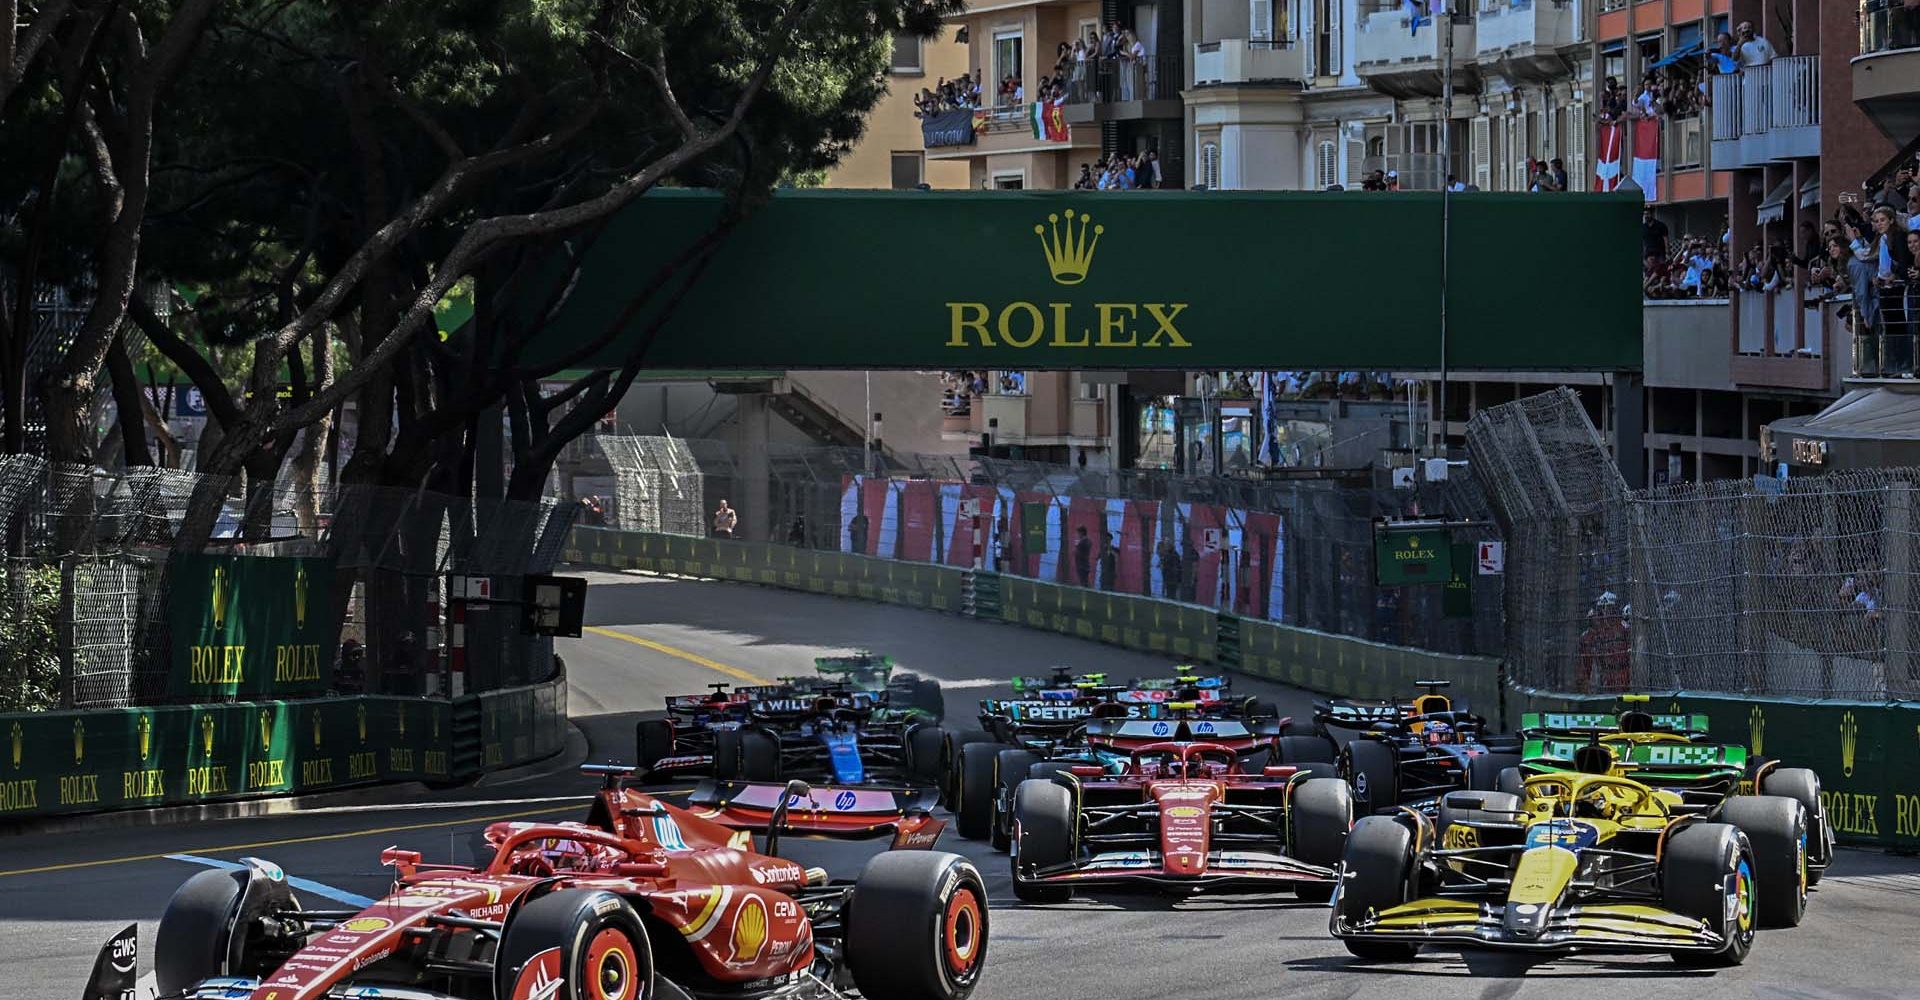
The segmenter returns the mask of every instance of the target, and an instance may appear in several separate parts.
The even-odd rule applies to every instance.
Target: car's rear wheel
[[[1807,893],[1807,825],[1804,807],[1795,799],[1774,795],[1732,796],[1725,800],[1719,819],[1745,833],[1752,854],[1760,923],[1766,928],[1797,927],[1804,915]]]
[[[660,760],[673,755],[674,735],[671,723],[666,720],[643,720],[636,725],[636,769],[642,773],[652,770]]]
[[[1732,966],[1741,964],[1749,953],[1758,923],[1752,856],[1745,837],[1730,824],[1696,822],[1683,825],[1668,837],[1661,861],[1662,900],[1667,909],[1700,920],[1725,939],[1725,946],[1718,952],[1674,951],[1673,960],[1685,966]]]
[[[1354,926],[1374,914],[1409,901],[1414,865],[1412,830],[1390,816],[1362,816],[1348,835],[1342,861],[1342,883],[1338,903],[1342,922]],[[1352,955],[1367,961],[1407,961],[1419,951],[1417,943],[1345,937],[1343,943]]]
[[[992,831],[996,758],[1001,749],[998,744],[982,742],[964,744],[959,753],[959,793],[952,807],[956,817],[956,830],[963,838],[975,840],[985,839]]]
[[[908,732],[907,747],[907,769],[911,780],[928,786],[938,786],[943,776],[943,757],[947,740],[945,731],[939,725],[927,724],[914,727]]]
[[[941,790],[942,804],[952,809],[959,800],[961,774],[960,769],[960,750],[971,743],[995,743],[992,735],[980,729],[968,729],[958,731],[946,730],[946,745],[942,753],[944,776]]]
[[[1026,779],[1033,764],[1039,760],[1038,755],[1028,751],[1002,749],[996,758],[990,844],[997,851],[1009,850],[1013,823],[1012,808],[1015,790]]]
[[[1276,741],[1277,747],[1277,763],[1284,765],[1296,765],[1308,762],[1320,762],[1333,763],[1338,760],[1338,750],[1331,740],[1320,736],[1295,736],[1279,736]]]
[[[1524,775],[1522,769],[1516,766],[1511,766],[1502,769],[1496,777],[1495,790],[1513,795],[1517,798],[1523,795],[1524,787]]]
[[[1466,788],[1471,790],[1500,791],[1500,773],[1509,768],[1517,768],[1521,761],[1520,754],[1489,752],[1468,757]]]
[[[749,781],[768,782],[781,780],[781,757],[779,743],[773,735],[755,730],[744,730],[739,732],[739,777]]]
[[[944,718],[945,708],[944,694],[941,683],[937,679],[922,677],[915,680],[911,701],[911,706],[927,714],[931,720],[938,721]]]
[[[741,732],[737,730],[720,730],[714,734],[714,747],[713,768],[715,776],[722,780],[731,780],[740,778]]]
[[[1807,882],[1809,886],[1817,885],[1826,866],[1831,863],[1833,851],[1832,833],[1823,804],[1820,780],[1815,772],[1807,768],[1777,768],[1765,774],[1756,791],[1761,794],[1791,798],[1800,802],[1806,811],[1807,827]]]
[[[1353,822],[1353,801],[1350,787],[1337,777],[1309,778],[1293,788],[1288,815],[1290,850],[1293,857],[1311,864],[1337,869],[1344,853],[1346,840]],[[1331,900],[1337,881],[1316,882],[1302,881],[1293,883],[1294,893],[1303,900],[1322,903]]]
[[[620,896],[606,891],[574,889],[557,891],[531,901],[511,917],[503,931],[495,961],[495,995],[503,998],[552,997],[556,1000],[644,1000],[654,995],[654,966],[649,941],[636,910]]]
[[[981,874],[964,857],[944,852],[905,851],[881,853],[870,860],[856,882],[845,909],[847,965],[862,996],[906,1000],[958,1000],[970,994],[983,968],[989,937],[987,894]]]
[[[1026,781],[1019,785],[1015,792],[1010,867],[1016,896],[1023,901],[1037,903],[1061,902],[1071,897],[1070,886],[1029,880],[1033,872],[1072,861],[1075,853],[1075,814],[1072,794],[1067,788],[1049,781]]]
[[[1357,804],[1363,814],[1375,814],[1397,806],[1399,799],[1398,755],[1396,749],[1380,740],[1356,739],[1348,743],[1342,755],[1341,768],[1343,774],[1353,787]]]

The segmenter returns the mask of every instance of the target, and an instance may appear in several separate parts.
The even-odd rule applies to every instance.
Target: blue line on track
[[[296,889],[359,908],[365,908],[374,904],[376,900],[307,879],[289,876],[286,882]],[[225,870],[244,870],[246,865],[234,862],[186,854],[172,854],[165,856],[169,859]]]

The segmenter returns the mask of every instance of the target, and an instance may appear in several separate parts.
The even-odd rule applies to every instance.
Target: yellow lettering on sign
[[[330,757],[325,759],[302,760],[300,769],[301,777],[301,784],[307,786],[315,786],[333,783],[332,765],[333,761]]]
[[[412,772],[414,768],[413,750],[409,748],[389,748],[389,763],[390,769],[396,772]]]
[[[1188,303],[1177,303],[1167,306],[1157,303],[1148,303],[1145,307],[1158,326],[1143,346],[1156,347],[1163,336],[1171,342],[1168,347],[1189,347],[1193,346],[1178,331],[1173,321],[1187,307]],[[1169,307],[1171,311],[1165,311]]]
[[[100,802],[97,774],[61,776],[58,780],[59,801],[61,805],[76,805]]]
[[[230,792],[230,782],[227,766],[203,766],[187,768],[187,791],[190,796],[222,794]]]
[[[285,784],[285,761],[280,759],[250,762],[247,766],[247,788],[251,790],[278,787]]]
[[[985,325],[990,313],[985,303],[973,302],[949,302],[948,306],[950,313],[950,335],[946,346],[963,348],[968,346],[965,334],[970,330],[978,334],[981,347],[995,346]]]
[[[350,779],[361,779],[377,777],[379,768],[377,751],[362,751],[349,756],[349,773]]]
[[[1089,332],[1083,327],[1079,332],[1079,340],[1067,340],[1067,317],[1070,307],[1069,303],[1048,303],[1053,315],[1053,335],[1049,345],[1055,347],[1089,347]]]
[[[1920,795],[1895,794],[1896,814],[1896,837],[1920,837]]]
[[[319,644],[293,644],[275,646],[275,667],[274,678],[276,682],[320,681],[321,677],[320,648]]]
[[[1112,347],[1136,347],[1136,336],[1130,325],[1118,315],[1124,310],[1127,320],[1137,316],[1139,307],[1135,304],[1119,303],[1095,303],[1099,314],[1098,327],[1099,333],[1098,346],[1103,348]],[[1124,340],[1112,336],[1117,331],[1124,333]]]
[[[9,781],[0,781],[0,812],[26,811],[38,808],[37,797],[37,779],[22,779]]]
[[[1032,303],[1016,301],[1003,308],[999,314],[997,321],[997,329],[1000,336],[1010,347],[1027,348],[1034,346],[1044,335],[1045,322],[1038,307]],[[1023,313],[1029,317],[1027,334],[1024,338],[1016,337],[1012,329],[1011,319],[1016,312]]]
[[[1878,836],[1879,832],[1877,824],[1877,795],[1861,793],[1831,792],[1822,791],[1821,796],[1834,828],[1838,832]]]
[[[241,683],[243,675],[244,645],[210,645],[194,645],[190,649],[190,683],[197,685],[220,685]]]
[[[158,769],[146,769],[123,772],[123,798],[128,800],[155,799],[164,797],[164,773]]]

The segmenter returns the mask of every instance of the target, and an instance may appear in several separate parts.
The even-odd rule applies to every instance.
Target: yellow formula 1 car
[[[1796,925],[1805,906],[1806,817],[1801,803],[1781,796],[1744,796],[1729,801],[1716,823],[1681,810],[1680,795],[1610,774],[1611,752],[1598,744],[1581,748],[1576,771],[1528,777],[1519,796],[1500,792],[1449,792],[1432,820],[1412,810],[1361,819],[1348,836],[1330,930],[1354,955],[1371,960],[1407,960],[1424,944],[1550,951],[1665,952],[1688,965],[1733,965],[1745,960],[1759,925]]]

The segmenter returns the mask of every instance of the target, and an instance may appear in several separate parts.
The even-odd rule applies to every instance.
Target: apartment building
[[[950,26],[931,39],[896,35],[889,54],[888,91],[868,117],[865,132],[853,149],[827,176],[823,185],[832,188],[879,189],[913,189],[923,184],[939,190],[968,187],[969,175],[964,163],[950,160],[928,161],[914,103],[914,96],[944,80],[953,79],[968,71],[968,47],[956,40],[956,30]]]

